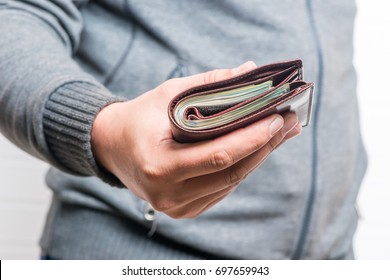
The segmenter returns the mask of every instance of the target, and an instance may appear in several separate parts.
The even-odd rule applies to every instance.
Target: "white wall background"
[[[390,134],[390,110],[388,106],[390,102],[390,86],[386,86],[390,81],[389,75],[390,55],[390,18],[388,12],[390,8],[389,1],[374,0],[368,1],[358,0],[358,16],[356,24],[355,49],[356,49],[355,64],[358,70],[359,80],[358,90],[360,102],[363,135],[369,155],[369,168],[358,200],[362,219],[355,240],[356,257],[363,259],[390,259]]]
[[[388,13],[390,6],[389,1],[377,0],[366,1],[358,0],[358,13],[355,42],[356,46],[356,64],[359,76],[359,96],[361,104],[362,125],[365,142],[370,156],[370,162],[369,169],[359,196],[359,205],[362,218],[355,239],[356,257],[360,259],[390,259],[390,130],[390,111],[388,107],[390,103],[390,40],[389,32],[390,20]],[[0,134],[0,259],[36,259],[39,255],[38,242],[50,198],[50,192],[45,188],[44,175],[47,165],[35,159],[14,147]]]

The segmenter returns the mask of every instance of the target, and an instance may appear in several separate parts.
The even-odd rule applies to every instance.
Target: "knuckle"
[[[162,97],[171,98],[175,95],[177,94],[177,90],[178,82],[179,78],[174,78],[166,81],[159,86],[157,88],[157,92],[159,93],[159,97]]]
[[[271,141],[267,143],[264,147],[264,148],[266,151],[266,156],[267,156],[274,150],[274,146],[271,142]]]
[[[215,82],[217,73],[218,70],[211,70],[213,71],[209,71],[205,73],[203,78],[204,80],[203,79],[204,84],[212,83]]]
[[[214,69],[216,70],[209,71],[204,74],[203,79],[204,84],[206,84],[216,82],[222,79],[230,78],[231,77],[235,75],[231,69]]]
[[[174,86],[177,81],[177,78],[171,78],[173,79],[169,79],[165,81],[165,82],[160,85],[163,87],[169,89],[173,86]]]
[[[281,142],[283,138],[281,137],[275,136],[277,137],[272,138],[267,144],[266,146],[268,151],[268,153],[270,153],[276,149],[279,145]]]
[[[155,210],[166,213],[172,211],[176,211],[176,209],[180,208],[187,203],[187,198],[181,195],[180,189],[176,188],[169,185],[169,187],[160,186],[154,192],[150,192],[147,200]]]
[[[152,181],[164,179],[166,176],[164,169],[154,164],[144,164],[142,168],[142,171],[144,175],[147,179]]]
[[[251,149],[252,150],[256,151],[262,148],[264,145],[270,139],[265,136],[261,137],[257,137],[251,140],[248,140],[250,145]]]
[[[150,200],[149,201],[149,202],[154,209],[160,212],[165,212],[170,210],[176,206],[176,202],[169,199],[163,198],[155,198]]]
[[[230,166],[234,163],[234,160],[231,154],[225,150],[223,150],[218,152],[212,153],[209,159],[209,163],[211,167],[218,170],[223,169]]]
[[[269,151],[272,152],[277,146],[277,141],[273,140],[272,140],[268,142]]]
[[[237,168],[233,168],[229,169],[229,171],[226,177],[226,181],[227,185],[231,185],[235,186],[244,179],[246,178],[246,177],[249,173],[248,169],[244,166],[242,167]]]

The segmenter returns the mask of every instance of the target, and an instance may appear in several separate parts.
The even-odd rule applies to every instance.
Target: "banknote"
[[[184,128],[194,130],[203,130],[218,127],[238,120],[268,105],[278,98],[289,91],[289,84],[287,83],[277,87],[273,87],[273,82],[271,80],[257,84],[250,85],[234,89],[187,97],[180,102],[175,109],[174,116],[176,122]],[[263,94],[261,98],[255,98]],[[248,102],[246,101],[253,99],[253,101]]]
[[[303,64],[301,59],[273,63],[259,67],[234,77],[216,82],[198,85],[187,89],[173,97],[168,105],[167,110],[173,137],[177,142],[186,143],[213,139],[244,127],[273,114],[284,114],[288,112],[294,112],[297,116],[300,124],[304,127],[308,125],[310,120],[313,96],[314,83],[303,81]]]

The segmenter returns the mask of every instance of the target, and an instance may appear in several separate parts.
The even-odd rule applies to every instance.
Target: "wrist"
[[[120,138],[120,121],[121,119],[120,114],[124,103],[120,102],[116,102],[118,103],[113,103],[103,108],[97,115],[93,123],[91,134],[91,146],[93,154],[98,165],[102,168],[115,175],[115,166],[113,158],[114,148],[117,147],[116,140]]]

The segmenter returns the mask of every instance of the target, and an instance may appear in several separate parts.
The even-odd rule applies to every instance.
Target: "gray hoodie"
[[[54,195],[41,241],[42,252],[54,258],[84,259],[89,258],[170,259],[193,258],[296,259],[336,259],[353,258],[352,240],[357,224],[355,205],[357,193],[366,168],[366,155],[361,141],[356,93],[356,76],[352,62],[353,54],[352,38],[355,9],[355,1],[287,0],[228,0],[168,1],[98,0],[94,1],[46,0],[0,1],[0,131],[21,149],[51,164],[46,180]],[[217,68],[231,68],[251,59],[259,65],[300,57],[305,65],[305,80],[316,82],[312,124],[299,136],[280,147],[227,198],[196,219],[174,220],[149,208],[147,204],[125,189],[110,187],[119,184],[117,179],[98,168],[91,150],[90,135],[92,122],[99,110],[108,104],[134,98],[170,78],[184,76]]]

